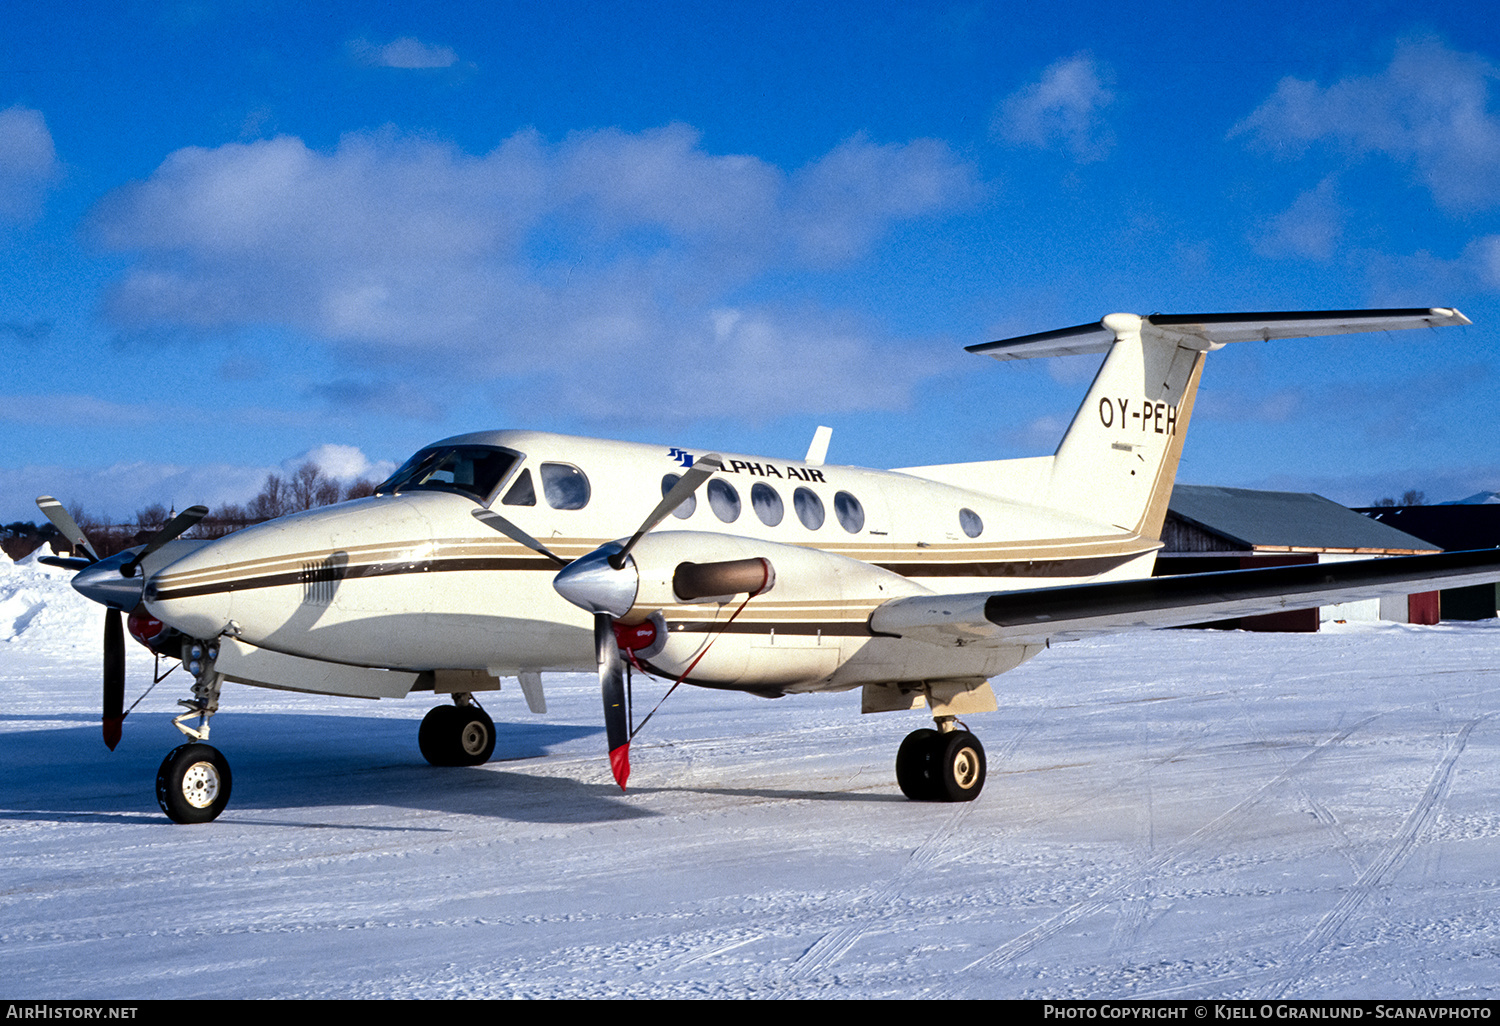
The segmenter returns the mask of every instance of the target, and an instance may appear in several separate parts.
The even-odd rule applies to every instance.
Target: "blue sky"
[[[50,491],[76,507],[126,520],[144,504],[243,501],[267,473],[314,453],[335,474],[381,469],[436,437],[513,426],[799,458],[818,423],[834,426],[830,460],[881,467],[1049,453],[1098,362],[1085,357],[1004,365],[962,353],[965,344],[1096,320],[1103,314],[1443,305],[1463,309],[1472,328],[1233,346],[1210,357],[1180,477],[1184,482],[1313,490],[1352,505],[1417,487],[1438,501],[1500,487],[1500,19],[1480,4],[1266,4],[1234,11],[1197,4],[597,4],[8,3],[0,96],[0,521],[38,518],[31,498]]]

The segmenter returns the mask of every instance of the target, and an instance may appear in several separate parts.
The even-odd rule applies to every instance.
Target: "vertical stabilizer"
[[[1056,452],[1044,504],[1114,525],[1146,538],[1159,538],[1174,481],[1206,350],[1219,347],[1199,337],[1167,332],[1132,314],[1111,314],[1101,322],[1116,339]]]

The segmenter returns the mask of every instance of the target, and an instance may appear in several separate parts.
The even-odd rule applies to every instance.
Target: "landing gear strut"
[[[957,728],[952,717],[937,719],[938,729],[923,728],[909,734],[898,750],[896,765],[898,785],[910,800],[956,802],[974,800],[981,791],[986,777],[986,763],[983,747],[973,734]]]
[[[209,720],[218,710],[218,702],[223,676],[213,668],[219,649],[215,642],[185,641],[182,662],[195,679],[192,691],[193,699],[178,701],[187,711],[174,718],[173,725],[191,740],[168,753],[159,767],[156,783],[156,795],[160,807],[170,820],[179,824],[207,823],[214,820],[224,811],[230,798],[232,778],[228,762],[221,752],[206,743],[210,732]]]
[[[457,704],[433,708],[423,719],[418,734],[419,747],[425,759],[434,766],[476,766],[487,762],[494,750],[496,738],[493,720],[466,692],[454,695]]]

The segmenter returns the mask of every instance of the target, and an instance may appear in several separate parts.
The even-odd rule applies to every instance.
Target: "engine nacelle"
[[[642,538],[630,555],[639,578],[633,603],[620,620],[636,624],[659,613],[667,626],[667,642],[649,662],[654,670],[674,677],[693,667],[688,679],[698,684],[744,687],[776,694],[790,686],[827,682],[849,656],[872,636],[868,623],[871,610],[888,599],[930,593],[928,589],[866,562],[820,550],[741,537],[693,532],[655,532]]]

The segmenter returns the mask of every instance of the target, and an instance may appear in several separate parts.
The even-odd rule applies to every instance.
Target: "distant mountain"
[[[1465,498],[1442,503],[1439,505],[1460,505],[1483,504],[1500,504],[1500,492],[1489,491],[1487,492],[1480,492]]]

